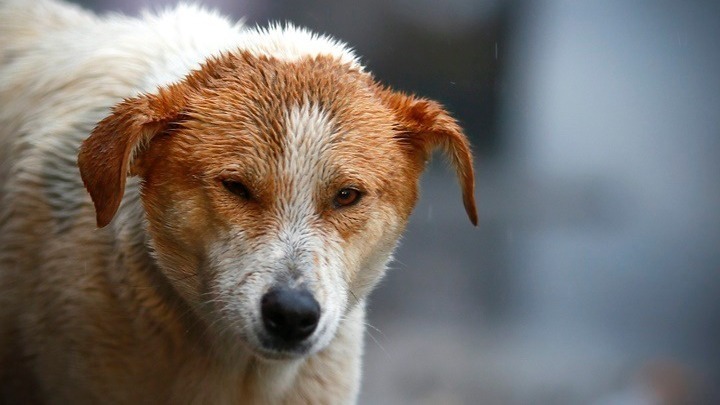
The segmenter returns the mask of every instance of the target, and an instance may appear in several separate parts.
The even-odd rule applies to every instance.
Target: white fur
[[[342,260],[344,252],[340,246],[340,236],[333,234],[328,234],[313,226],[317,221],[317,209],[323,202],[316,193],[323,185],[328,184],[331,167],[327,166],[330,141],[336,132],[331,118],[316,105],[305,104],[292,108],[286,115],[285,127],[287,132],[281,166],[278,171],[283,177],[288,179],[291,186],[286,195],[279,197],[277,204],[277,209],[283,228],[281,232],[282,237],[292,249],[289,253],[295,257],[298,278],[303,279],[314,288],[323,308],[321,320],[314,337],[318,342],[315,346],[322,347],[326,346],[335,334],[341,315],[345,312],[348,293],[346,284],[342,277],[348,266]],[[313,265],[313,257],[319,262],[319,266]]]
[[[36,0],[30,3],[24,0],[2,0],[3,25],[0,29],[0,36],[13,39],[13,43],[6,47],[4,54],[9,55],[30,46],[37,50],[36,59],[39,64],[25,63],[12,66],[7,73],[8,77],[34,77],[37,70],[43,68],[42,59],[55,61],[53,69],[58,72],[72,71],[85,59],[77,58],[79,51],[93,50],[92,57],[103,67],[112,68],[112,60],[123,58],[126,77],[140,75],[139,82],[131,83],[140,91],[152,92],[157,88],[179,80],[209,57],[224,51],[246,50],[256,56],[266,56],[288,61],[327,54],[362,71],[359,60],[346,45],[330,37],[316,34],[304,28],[287,25],[275,24],[268,27],[246,28],[241,22],[233,23],[215,12],[193,4],[182,4],[164,11],[157,15],[146,12],[141,20],[113,14],[103,18],[98,18],[78,8],[50,0]],[[35,31],[26,36],[28,21],[35,24],[34,30],[59,28],[52,43],[35,42],[42,36]],[[40,88],[48,82],[37,82],[35,87]]]
[[[303,28],[296,27],[291,24],[284,25],[274,24],[266,28],[259,27],[244,32],[238,45],[240,49],[246,50],[257,56],[271,56],[284,61],[291,61],[306,57],[312,57],[327,55],[335,57],[342,63],[347,63],[359,70],[363,69],[357,57],[347,45],[328,36],[320,35]]]

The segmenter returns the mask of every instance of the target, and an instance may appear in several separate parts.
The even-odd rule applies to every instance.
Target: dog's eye
[[[244,199],[250,199],[251,197],[250,193],[245,185],[239,182],[230,180],[225,180],[221,182],[227,190],[235,195]]]
[[[334,201],[335,207],[345,207],[350,206],[355,204],[360,200],[361,194],[359,190],[352,188],[344,188],[339,191],[335,197]]]

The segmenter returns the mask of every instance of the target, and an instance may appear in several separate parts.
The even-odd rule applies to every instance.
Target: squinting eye
[[[225,188],[230,192],[241,198],[246,199],[250,199],[251,197],[250,193],[245,185],[239,182],[230,180],[225,180],[221,182]]]
[[[361,193],[357,189],[349,188],[342,188],[337,194],[334,200],[334,204],[338,207],[345,207],[353,205],[357,203],[361,197]]]

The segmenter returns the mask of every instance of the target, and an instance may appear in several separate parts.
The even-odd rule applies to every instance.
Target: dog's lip
[[[260,359],[267,361],[288,361],[297,360],[301,358],[306,357],[304,355],[292,354],[284,352],[278,352],[264,351],[264,350],[255,354]]]
[[[255,355],[266,360],[280,360],[278,361],[287,360],[294,360],[302,358],[306,356],[310,353],[310,346],[304,345],[293,350],[289,350],[273,348],[272,345],[263,344],[259,347],[254,348]]]

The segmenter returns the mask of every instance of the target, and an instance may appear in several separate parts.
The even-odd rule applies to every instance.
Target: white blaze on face
[[[290,109],[285,116],[286,135],[282,156],[279,161],[277,170],[279,183],[275,210],[279,227],[277,239],[271,242],[276,247],[275,251],[282,251],[282,273],[286,273],[291,287],[302,285],[309,289],[321,306],[321,320],[316,332],[319,346],[324,346],[331,338],[342,314],[347,300],[347,287],[344,275],[344,264],[338,236],[322,228],[318,208],[323,202],[316,199],[323,189],[332,175],[328,163],[331,141],[335,133],[334,125],[330,117],[316,105],[307,103]]]
[[[323,259],[317,256],[327,241],[320,235],[317,225],[318,214],[317,210],[316,191],[327,176],[326,158],[327,146],[333,134],[333,126],[331,120],[315,106],[307,105],[300,107],[293,107],[285,116],[286,139],[283,149],[283,154],[278,163],[278,187],[275,205],[279,226],[277,243],[286,251],[289,270],[297,283],[317,281],[309,277],[316,260]]]
[[[306,204],[311,210],[315,205],[313,199],[314,192],[330,174],[327,159],[328,148],[334,134],[334,126],[332,121],[317,105],[305,104],[301,106],[294,106],[285,116],[286,140],[283,151],[283,157],[278,171],[284,179],[289,181],[289,195],[280,195],[278,203],[288,203],[292,201],[304,207]],[[308,215],[312,212],[303,212]]]

